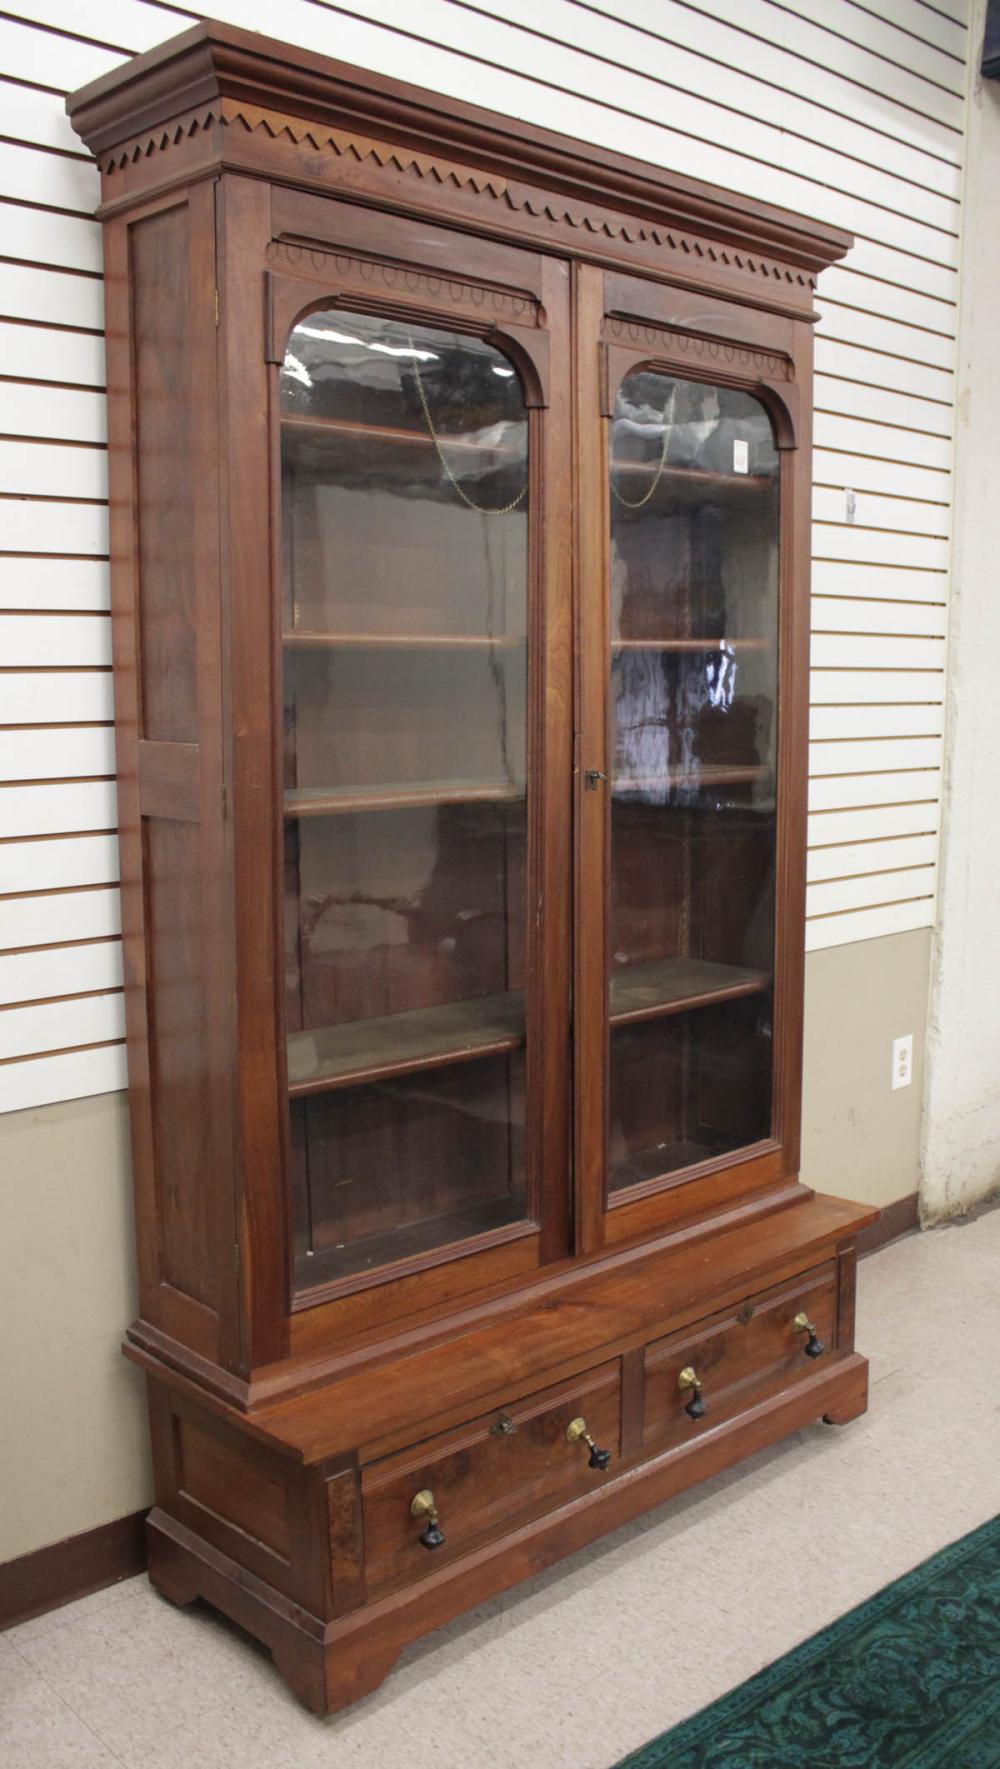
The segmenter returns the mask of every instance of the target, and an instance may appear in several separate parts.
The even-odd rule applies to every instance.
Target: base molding
[[[53,1543],[0,1566],[0,1629],[8,1628],[141,1572],[147,1563],[144,1532],[145,1510],[140,1510],[72,1537]]]
[[[403,1647],[480,1602],[529,1577],[608,1532],[805,1425],[822,1419],[841,1426],[863,1413],[867,1405],[868,1365],[863,1355],[848,1353],[834,1356],[826,1366],[700,1434],[694,1442],[623,1466],[616,1476],[589,1493],[475,1551],[406,1589],[394,1591],[364,1608],[326,1623],[257,1577],[161,1508],[153,1508],[147,1521],[150,1580],[165,1597],[182,1605],[203,1597],[268,1647],[282,1676],[314,1713],[332,1714],[378,1687]]]
[[[889,1244],[919,1230],[919,1196],[915,1191],[882,1208],[878,1219],[868,1227],[858,1232],[857,1243],[858,1256],[863,1257],[880,1250]]]

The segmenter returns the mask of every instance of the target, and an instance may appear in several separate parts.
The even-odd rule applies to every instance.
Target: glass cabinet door
[[[610,682],[609,706],[610,878],[607,1179],[608,1202],[675,1180],[686,1171],[760,1142],[771,1134],[775,919],[779,461],[768,413],[750,394],[639,369],[620,384],[610,428],[609,492]]]
[[[534,1207],[525,1159],[526,1023],[529,425],[519,374],[505,355],[481,338],[332,307],[306,316],[290,334],[280,378],[283,557],[285,978],[295,1290],[364,1281],[365,1275],[529,1220]]]

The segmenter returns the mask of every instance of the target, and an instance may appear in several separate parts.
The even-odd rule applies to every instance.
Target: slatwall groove
[[[945,14],[941,7],[929,4],[929,0],[916,0],[916,4],[907,9],[907,25],[898,27],[920,40],[930,43],[964,62],[967,28],[964,19],[965,0],[955,0],[963,12],[962,22]],[[859,10],[865,11],[897,24],[898,0],[852,0]]]
[[[845,151],[842,134],[836,146],[818,143],[803,130],[808,107],[801,107],[800,128],[795,128],[790,114],[799,102],[790,92],[781,92],[781,133],[783,140],[795,139],[797,170],[819,178],[828,190],[847,195],[859,194],[849,183],[841,183],[834,165],[839,158],[843,169],[850,160],[865,172],[864,189],[865,201],[892,214],[899,213],[902,180],[897,178],[894,192],[889,189],[887,177],[860,152],[854,157]],[[703,71],[706,58],[702,55],[693,58],[685,45],[674,41],[663,65],[668,74],[656,77],[650,66],[647,51],[642,63],[645,78],[658,78],[670,92],[684,92],[678,82],[685,63],[698,62],[702,71],[696,87],[703,100],[723,110],[731,109],[744,118],[751,113],[756,120],[772,126],[774,117],[774,84],[749,79],[743,70],[735,71],[722,62],[715,62],[714,93],[708,90]],[[507,5],[485,12],[483,8],[469,6],[468,10],[495,17],[499,11],[504,19],[559,47],[576,47],[576,39],[538,28],[538,9],[527,0],[507,0]],[[616,20],[604,54],[587,45],[588,53],[608,66],[623,67],[619,53],[623,31],[632,29]],[[943,216],[935,224],[955,238],[951,214],[945,223]],[[903,211],[934,225],[929,214],[907,210],[903,201]],[[562,8],[550,6],[545,17],[563,16]],[[810,158],[818,153],[827,156],[822,168]],[[649,32],[648,42],[667,41]],[[724,89],[730,92],[730,103],[721,96]],[[939,200],[954,205],[955,197]]]
[[[815,110],[828,113],[850,128],[853,119],[844,115],[843,104],[850,104],[855,96],[853,84],[830,70],[794,56],[777,43],[745,29],[731,7],[729,19],[723,18],[721,7],[712,7],[707,13],[703,11],[698,24],[700,54],[727,69],[736,67],[746,72],[749,84],[758,81],[780,95],[782,107],[804,100]],[[628,25],[676,48],[690,38],[690,25],[680,24],[674,36],[668,35],[665,20],[676,17],[682,20],[689,9],[681,5],[666,7],[657,0],[633,0],[628,7]],[[912,164],[926,164],[928,175],[941,156],[933,154],[924,141],[900,142],[885,125],[884,115],[873,111],[862,126],[881,142],[882,154],[874,153],[874,163],[882,168],[895,151],[897,164],[905,164],[912,180]],[[573,0],[582,9],[621,21],[625,10],[620,3],[611,8]],[[785,72],[784,82],[776,77]]]
[[[948,62],[937,51],[925,49],[920,67],[914,67],[913,50],[905,60],[907,45],[901,41],[903,35],[893,23],[873,32],[870,27],[859,36],[867,51],[887,63],[906,72],[915,72],[921,79],[960,100],[964,94],[964,85]],[[826,32],[856,50],[858,40],[829,24],[829,12],[824,17],[823,6],[797,0],[769,0],[779,10],[795,14],[817,25]],[[924,42],[913,33],[906,33],[915,44]],[[959,62],[959,69],[964,74],[964,62]],[[857,12],[864,12],[865,8],[855,8]]]
[[[123,1043],[68,1055],[48,1056],[0,1069],[0,1111],[22,1110],[124,1088],[126,1084],[126,1069]]]
[[[213,15],[397,77],[478,102],[847,227],[857,240],[847,260],[822,276],[817,304],[808,907],[809,948],[927,925],[933,915],[946,642],[966,37],[956,0],[935,11],[920,0],[552,0],[426,0],[418,11],[406,0],[287,0],[278,15],[268,0],[218,0]],[[137,0],[15,0],[0,25],[0,558],[0,941],[22,936],[20,949],[0,945],[0,1110],[123,1085],[107,543],[103,315],[96,172],[63,115],[62,94],[188,26],[197,10]],[[854,521],[847,521],[845,489],[855,492]]]

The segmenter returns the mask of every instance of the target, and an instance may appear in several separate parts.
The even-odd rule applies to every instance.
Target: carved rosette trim
[[[755,370],[761,379],[790,381],[793,377],[794,369],[790,360],[780,353],[666,326],[661,327],[612,315],[606,322],[607,332],[618,341],[636,346],[647,345],[653,350],[667,348],[723,369]]]
[[[369,162],[387,172],[429,180],[504,205],[507,209],[599,237],[655,247],[695,263],[702,262],[777,282],[809,289],[816,288],[816,274],[753,253],[596,206],[578,204],[445,159],[305,119],[296,118],[224,97],[210,106],[124,144],[102,159],[101,169],[107,178],[129,163],[175,145],[200,131],[216,125],[263,133],[272,140],[331,154],[360,166]]]
[[[333,282],[335,278],[394,294],[408,296],[439,304],[444,301],[489,312],[499,318],[537,325],[539,306],[531,297],[394,263],[282,240],[269,243],[266,256],[274,267],[294,273],[309,269]]]

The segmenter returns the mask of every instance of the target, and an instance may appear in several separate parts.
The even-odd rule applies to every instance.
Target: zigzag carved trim
[[[224,99],[122,146],[102,161],[102,171],[107,175],[155,151],[169,147],[215,124],[237,125],[251,133],[262,131],[271,139],[333,153],[360,165],[371,160],[375,165],[504,202],[508,208],[592,234],[636,244],[652,244],[667,251],[777,281],[809,288],[815,287],[816,275],[692,235],[624,217],[612,211],[577,205],[512,184],[504,178],[412,150],[229,99]]]
[[[220,100],[218,105],[208,107],[195,113],[189,113],[165,126],[128,142],[100,161],[101,174],[108,176],[156,151],[169,148],[217,123],[225,122]]]
[[[816,287],[815,275],[683,233],[624,218],[613,213],[575,208],[508,187],[504,198],[511,209],[522,209],[539,218],[544,217],[557,224],[562,223],[613,239],[620,238],[629,243],[648,243],[701,260],[809,288]]]
[[[469,187],[478,194],[500,199],[506,188],[506,180],[410,150],[315,123],[288,117],[247,105],[236,107],[224,104],[224,120],[228,123],[237,122],[249,131],[261,130],[275,140],[289,139],[296,145],[308,143],[318,150],[331,149],[339,157],[353,158],[359,164],[371,158],[379,166],[431,178],[439,184],[450,184],[457,188]]]

